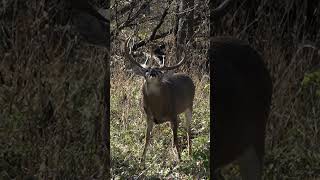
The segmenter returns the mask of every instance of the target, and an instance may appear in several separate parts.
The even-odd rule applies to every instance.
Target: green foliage
[[[317,69],[319,70],[310,73],[306,73],[302,82],[302,86],[307,88],[308,87],[317,89],[316,90],[316,96],[320,97],[320,69]]]

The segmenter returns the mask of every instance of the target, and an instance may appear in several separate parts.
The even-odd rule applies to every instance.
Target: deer
[[[213,91],[211,91],[213,99],[212,107],[213,119],[211,122],[213,136],[211,141],[212,145],[210,146],[212,153],[210,160],[211,168],[213,168],[213,179],[223,179],[221,171],[224,167],[234,162],[238,162],[241,176],[243,180],[258,180],[262,179],[263,173],[263,161],[265,153],[265,148],[266,128],[271,107],[272,93],[273,86],[271,76],[261,55],[246,42],[233,37],[221,37],[213,35],[213,29],[221,24],[217,22],[228,12],[228,8],[237,0],[225,0],[215,9],[212,2],[210,9],[210,32],[210,46],[208,50],[211,72],[213,75]]]
[[[272,92],[273,87],[270,74],[266,67],[261,56],[249,45],[243,41],[229,37],[211,37],[209,53],[209,58],[214,69],[213,72],[213,112],[214,116],[213,125],[213,159],[212,161],[215,179],[219,179],[221,168],[237,160],[239,164],[241,177],[245,180],[255,180],[262,179],[264,150],[265,146],[266,126],[271,104]]]
[[[148,58],[144,64],[138,63],[133,56],[129,46],[130,38],[126,41],[125,50],[126,59],[127,59],[138,68],[136,74],[144,77],[144,82],[142,86],[142,103],[143,109],[146,115],[146,128],[144,149],[141,157],[140,162],[144,163],[149,143],[150,145],[151,133],[155,124],[161,124],[169,121],[173,136],[172,141],[173,150],[176,151],[176,158],[179,162],[181,159],[177,133],[178,131],[179,122],[178,115],[184,112],[186,120],[188,148],[188,154],[190,155],[192,151],[191,144],[191,125],[193,104],[195,93],[195,86],[191,78],[187,75],[183,73],[173,73],[169,70],[173,70],[185,63],[185,58],[182,58],[176,65],[170,66],[166,66],[163,58],[162,64],[159,64],[159,68],[154,66],[150,67],[146,65]]]

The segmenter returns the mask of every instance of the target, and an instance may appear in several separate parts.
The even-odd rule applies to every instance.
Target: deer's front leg
[[[192,113],[192,108],[188,108],[185,113],[186,123],[187,131],[188,147],[188,155],[191,156],[192,152],[191,136],[191,129]]]
[[[177,153],[178,158],[179,162],[181,158],[180,155],[178,140],[177,132],[178,130],[178,119],[176,116],[174,119],[170,121],[171,125],[171,127],[173,134],[173,144],[175,148]]]
[[[149,117],[151,116],[147,116],[147,128],[145,136],[145,144],[143,152],[141,159],[141,162],[144,162],[145,160],[146,152],[149,145],[150,144],[151,134],[153,127],[153,122],[151,118]]]

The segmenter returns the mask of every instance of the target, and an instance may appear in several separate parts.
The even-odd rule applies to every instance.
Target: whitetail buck
[[[129,49],[129,39],[126,44],[125,49],[126,57],[135,65],[140,69],[136,73],[144,77],[145,81],[142,87],[143,108],[147,116],[147,126],[145,140],[145,144],[141,160],[143,162],[145,159],[147,149],[150,143],[151,134],[154,124],[160,124],[166,122],[170,122],[171,127],[173,134],[173,142],[177,155],[178,160],[180,160],[180,151],[177,134],[179,121],[178,120],[178,115],[185,112],[187,129],[188,147],[188,153],[191,154],[191,129],[190,125],[192,117],[193,102],[195,93],[195,86],[192,80],[188,75],[180,73],[175,73],[173,74],[167,71],[175,69],[182,65],[185,61],[185,57],[176,65],[168,67],[164,63],[159,67],[149,67],[144,64],[139,64],[134,58],[131,53],[131,49]]]
[[[213,167],[215,175],[218,177],[220,168],[238,159],[240,169],[240,173],[243,180],[257,180],[262,178],[265,136],[266,124],[270,108],[272,92],[272,84],[270,75],[260,55],[247,44],[239,40],[228,38],[211,38],[211,42],[209,52],[209,56],[213,66],[213,110],[214,114],[213,127]]]

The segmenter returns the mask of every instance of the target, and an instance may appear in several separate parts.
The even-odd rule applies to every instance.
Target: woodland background
[[[111,29],[109,39],[98,43],[100,47],[87,44],[102,38],[90,39],[80,35],[73,26],[76,22],[72,5],[60,0],[33,0],[27,1],[17,0],[5,1],[0,2],[0,171],[1,179],[23,178],[44,179],[92,179],[108,177],[108,139],[110,138],[111,154],[111,176],[117,178],[143,177],[178,178],[209,178],[209,92],[210,86],[208,82],[209,66],[207,51],[209,40],[209,10],[219,6],[220,1],[183,0],[94,1],[90,3],[100,8],[111,7]],[[320,2],[316,0],[286,0],[282,1],[270,0],[247,0],[234,3],[223,18],[216,20],[212,35],[217,36],[224,35],[236,37],[248,42],[261,53],[271,73],[274,85],[272,108],[267,133],[264,179],[320,179],[320,49]],[[139,106],[141,79],[128,72],[132,66],[123,58],[123,50],[124,40],[129,37],[134,37],[136,42],[134,48],[138,51],[148,51],[152,43],[166,45],[167,54],[174,63],[183,48],[188,54],[187,64],[178,69],[191,75],[197,86],[195,113],[193,124],[194,153],[190,159],[183,155],[184,162],[178,165],[171,161],[171,133],[169,127],[164,125],[154,129],[153,142],[147,157],[147,169],[142,168],[138,163],[138,159],[142,152],[145,121]],[[107,85],[106,84],[110,73],[110,136],[105,130],[109,128],[105,123]],[[231,165],[224,170],[225,177],[229,179],[238,174],[237,166]],[[181,143],[185,142],[185,133],[181,128],[179,135]],[[101,45],[111,41],[111,51]],[[179,40],[183,45],[187,39],[190,43],[177,48]]]

